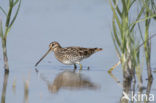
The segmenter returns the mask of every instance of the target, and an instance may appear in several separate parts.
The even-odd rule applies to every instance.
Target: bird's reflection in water
[[[58,74],[55,78],[53,82],[48,82],[50,81],[45,80],[45,78],[43,78],[43,75],[40,75],[41,79],[45,81],[46,82],[48,86],[48,90],[52,93],[56,93],[61,89],[75,90],[76,89],[90,89],[95,90],[100,86],[98,86],[94,83],[89,80],[90,79],[79,72],[81,71],[75,72],[77,71],[66,70]]]
[[[89,80],[90,79],[84,77],[82,74],[78,73],[77,73],[74,71],[64,71],[62,72],[56,76],[56,77],[52,84],[49,83],[48,85],[48,89],[53,93],[58,92],[60,88],[74,89],[87,88],[91,89],[95,89],[98,87],[93,83]]]

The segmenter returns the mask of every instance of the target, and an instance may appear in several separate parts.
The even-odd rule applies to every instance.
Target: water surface
[[[107,70],[118,61],[111,37],[112,12],[109,5],[108,0],[65,0],[67,1],[62,0],[23,0],[19,14],[14,26],[9,33],[8,38],[8,52],[10,71],[6,90],[5,103],[19,103],[23,102],[34,103],[51,103],[49,102],[58,103],[104,103],[102,102],[111,103],[119,103],[122,95],[122,87],[116,83],[114,79],[107,73]],[[39,59],[48,49],[48,44],[53,41],[58,41],[63,47],[70,46],[96,47],[100,47],[104,49],[104,50],[95,54],[88,59],[82,62],[84,69],[81,71],[76,70],[75,73],[78,73],[84,77],[88,84],[84,86],[79,82],[82,86],[70,88],[72,86],[62,87],[55,93],[51,92],[50,85],[52,85],[59,74],[64,72],[67,70],[72,71],[74,66],[67,66],[62,64],[57,61],[52,53],[47,56],[39,65],[37,68],[39,72],[37,73],[35,69],[34,65]],[[0,96],[1,98],[4,86],[3,80],[8,80],[4,77],[3,68],[2,54],[0,51]],[[155,55],[156,49],[155,45],[156,43],[156,37],[152,41],[152,53],[151,62],[153,70],[156,70],[156,53]],[[114,76],[120,81],[122,81],[122,71],[120,66],[113,71]],[[146,69],[144,66],[143,72],[144,78],[143,76],[144,84],[145,88],[147,84],[146,77],[147,79]],[[154,79],[153,83],[151,93],[156,96],[156,83]],[[155,25],[152,21],[150,33],[156,33]],[[7,7],[7,2],[3,0],[0,3],[3,7]],[[98,88],[89,88],[89,84],[96,87]],[[4,21],[4,15],[0,12],[1,17]],[[90,66],[90,70],[86,70],[88,66]],[[154,78],[156,78],[155,72],[153,74]],[[78,80],[84,80],[79,78]],[[26,89],[28,85],[28,90]]]

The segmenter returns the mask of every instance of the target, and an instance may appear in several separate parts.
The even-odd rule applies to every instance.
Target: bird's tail
[[[96,52],[104,50],[101,48],[95,48],[95,50]]]

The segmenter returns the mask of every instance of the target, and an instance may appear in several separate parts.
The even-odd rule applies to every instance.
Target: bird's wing
[[[96,50],[96,48],[89,48],[75,47],[66,47],[68,48],[64,48],[64,53],[69,54],[67,55],[72,55],[73,57],[77,57],[77,56],[85,58],[86,57],[88,57],[93,54]]]

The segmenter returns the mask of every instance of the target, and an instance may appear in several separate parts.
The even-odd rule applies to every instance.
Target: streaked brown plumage
[[[89,57],[93,54],[98,51],[100,51],[103,49],[101,48],[91,48],[75,47],[70,47],[62,48],[58,42],[54,42],[50,43],[48,52],[37,62],[35,66],[37,66],[44,57],[51,51],[53,51],[57,60],[64,64],[69,65],[74,65],[75,69],[76,68],[76,64],[79,64],[80,65],[80,69],[82,69],[82,64],[81,66],[80,61]]]

